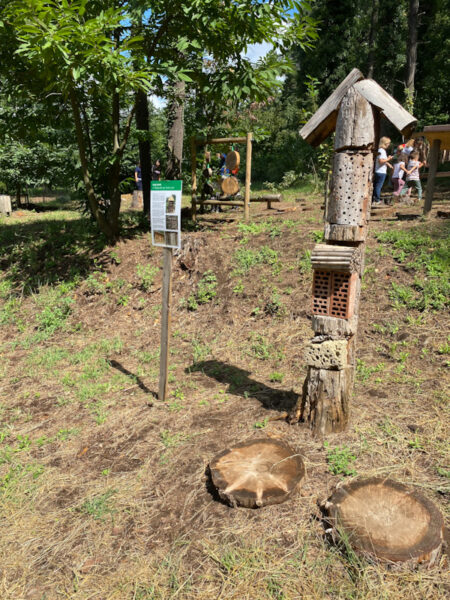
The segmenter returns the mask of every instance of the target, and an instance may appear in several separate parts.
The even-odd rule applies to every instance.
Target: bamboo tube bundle
[[[311,261],[313,269],[318,270],[331,270],[349,272],[354,272],[356,269],[360,261],[360,253],[357,248],[349,246],[342,246],[323,244],[319,244],[314,247],[311,256]]]

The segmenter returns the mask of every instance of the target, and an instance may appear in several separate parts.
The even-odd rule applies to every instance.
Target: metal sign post
[[[167,393],[169,345],[169,339],[171,315],[171,295],[173,248],[180,248],[181,234],[181,203],[182,181],[151,181],[151,218],[152,244],[163,248],[163,273],[162,296],[160,357],[159,389],[158,394],[159,400],[165,401]]]

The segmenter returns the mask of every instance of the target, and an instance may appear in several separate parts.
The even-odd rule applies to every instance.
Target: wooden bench
[[[250,198],[250,203],[257,202],[267,202],[267,209],[271,209],[271,203],[274,202],[281,202],[282,196],[281,198],[281,194],[266,194],[268,195],[263,195]]]
[[[440,172],[436,172],[435,177],[438,178],[443,178],[450,177],[450,172],[447,172],[444,171]],[[423,179],[428,177],[428,172],[424,173],[423,173],[419,176]]]

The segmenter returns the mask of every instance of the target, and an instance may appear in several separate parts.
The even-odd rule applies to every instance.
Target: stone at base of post
[[[320,437],[332,432],[339,432],[346,429],[349,417],[349,398],[351,393],[353,380],[353,368],[349,366],[341,370],[334,370],[322,369],[310,366],[303,387],[303,392],[301,400],[292,411],[290,421],[294,422],[301,420],[308,423],[314,435]]]

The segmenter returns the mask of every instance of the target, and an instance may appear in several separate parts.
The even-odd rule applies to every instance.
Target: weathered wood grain
[[[380,109],[382,114],[401,132],[405,135],[411,133],[418,120],[407,111],[375,81],[371,79],[365,79],[354,84],[354,88],[371,104]]]
[[[319,108],[299,132],[302,138],[313,146],[320,144],[335,129],[339,107],[344,96],[350,87],[363,79],[363,74],[355,67],[336,89]]]

